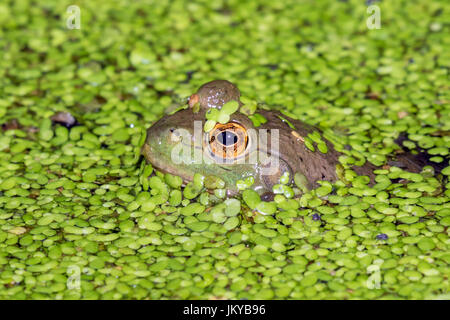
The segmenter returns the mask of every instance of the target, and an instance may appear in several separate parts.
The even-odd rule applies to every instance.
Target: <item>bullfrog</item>
[[[307,190],[320,186],[317,181],[324,180],[332,182],[338,180],[339,157],[342,155],[317,127],[287,116],[276,110],[256,110],[257,114],[264,120],[257,125],[245,114],[238,111],[234,112],[227,123],[216,123],[213,129],[208,132],[203,131],[206,114],[212,107],[220,110],[225,103],[235,100],[241,107],[240,92],[234,84],[225,80],[214,80],[203,85],[190,98],[188,103],[190,107],[164,117],[148,128],[146,140],[142,148],[142,153],[146,160],[160,171],[180,176],[185,183],[192,181],[195,173],[199,173],[205,176],[218,176],[224,181],[228,196],[234,195],[239,191],[235,182],[253,176],[254,182],[251,187],[261,195],[270,193],[274,185],[278,184],[282,176],[288,175],[292,182],[295,175],[300,176]],[[366,161],[363,165],[351,167],[357,174],[368,176],[372,184],[374,180],[373,170],[377,167]],[[399,159],[410,171],[419,172],[421,167],[413,161],[403,161]],[[184,149],[184,158],[179,156]],[[200,106],[195,112],[194,105]],[[275,148],[277,140],[279,148]],[[259,157],[260,153],[266,157]]]

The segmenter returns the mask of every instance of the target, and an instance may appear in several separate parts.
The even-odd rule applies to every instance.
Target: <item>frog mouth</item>
[[[161,154],[155,153],[153,149],[148,144],[144,144],[141,149],[141,153],[144,157],[148,163],[149,163],[156,169],[164,173],[167,173],[181,177],[183,181],[183,186],[194,179],[186,174],[181,173],[174,167],[168,165],[168,162],[164,161]]]
[[[181,187],[185,187],[189,183],[193,181],[193,174],[191,175],[179,171],[176,166],[172,166],[168,165],[168,162],[163,159],[161,154],[152,149],[149,145],[145,144],[141,149],[141,153],[144,157],[147,163],[151,164],[153,168],[163,173],[166,173],[181,177],[183,182]],[[238,192],[232,189],[226,188],[227,197],[235,196]],[[232,169],[225,166],[219,166],[223,169],[228,171],[232,171]],[[211,189],[206,190],[211,193],[214,191]]]

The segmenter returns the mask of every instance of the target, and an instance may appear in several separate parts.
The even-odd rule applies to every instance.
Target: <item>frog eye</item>
[[[243,154],[247,147],[248,142],[248,138],[247,131],[244,127],[237,123],[233,122],[231,122],[224,124],[216,124],[214,128],[210,131],[209,138],[208,142],[212,152],[216,156],[225,159],[233,159]]]

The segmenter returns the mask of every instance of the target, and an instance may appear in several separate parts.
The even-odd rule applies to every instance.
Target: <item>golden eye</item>
[[[233,159],[243,154],[246,149],[248,143],[248,139],[247,132],[245,128],[239,124],[232,122],[225,124],[218,124],[210,131],[209,138],[208,142],[212,152],[216,156],[225,159]]]

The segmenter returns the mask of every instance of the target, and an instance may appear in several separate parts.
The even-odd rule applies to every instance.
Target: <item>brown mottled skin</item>
[[[266,143],[258,144],[258,149],[277,155],[270,149],[270,130],[279,129],[279,162],[277,171],[270,175],[261,173],[262,164],[227,164],[217,163],[207,164],[203,163],[199,164],[173,164],[170,155],[174,143],[168,138],[173,130],[182,128],[193,134],[193,120],[201,121],[204,125],[206,111],[210,108],[221,108],[224,103],[231,100],[239,101],[240,93],[236,86],[226,80],[216,80],[202,85],[197,92],[191,96],[189,103],[191,108],[181,110],[174,114],[160,119],[147,130],[147,139],[142,150],[144,157],[158,169],[162,171],[181,176],[185,182],[192,181],[194,173],[200,173],[205,176],[214,175],[221,177],[225,181],[229,196],[237,193],[236,181],[252,175],[256,179],[252,188],[261,194],[271,192],[274,185],[278,183],[281,176],[284,172],[289,171],[291,179],[295,173],[302,173],[307,179],[307,188],[317,187],[319,180],[335,181],[339,179],[336,173],[336,167],[339,163],[338,158],[343,154],[335,150],[332,143],[321,135],[329,150],[323,154],[317,149],[313,152],[305,146],[303,138],[315,131],[322,133],[320,129],[299,120],[293,119],[277,111],[257,110],[257,112],[266,118],[267,122],[255,128],[248,116],[238,111],[231,115],[230,122],[235,122],[247,129],[267,130],[268,136]],[[417,156],[402,154],[395,159],[398,165],[409,171],[419,172],[422,166],[429,163],[416,161]],[[364,165],[351,167],[357,174],[369,176],[372,185],[374,181],[374,171],[377,167],[367,161]],[[198,112],[193,112],[192,107],[199,102],[200,107]],[[279,118],[280,115],[294,126],[295,130],[285,121]],[[245,158],[250,156],[252,150],[246,150]],[[191,143],[195,141],[195,135],[191,134]]]
[[[191,108],[195,103],[199,102],[200,108],[204,109],[215,108],[221,108],[223,104],[229,101],[234,100],[239,101],[240,96],[240,92],[236,86],[232,83],[226,80],[216,80],[206,83],[199,88],[197,92],[190,97],[189,104]]]
[[[322,153],[316,149],[314,152],[307,148],[302,141],[292,134],[292,131],[296,131],[300,137],[305,137],[309,134],[315,131],[322,133],[320,129],[282,114],[278,111],[270,111],[262,110],[257,111],[268,120],[265,124],[261,124],[258,129],[279,129],[280,158],[286,162],[293,169],[293,173],[300,172],[305,176],[313,188],[318,187],[317,180],[335,181],[339,179],[336,174],[336,167],[339,163],[338,159],[342,154],[335,150],[332,143],[322,136],[322,140],[326,143],[328,150],[326,154]],[[367,162],[364,166],[354,166],[353,169],[360,175],[366,175],[373,179],[373,172],[374,166]],[[281,116],[289,121],[297,130],[294,130],[277,116]]]

